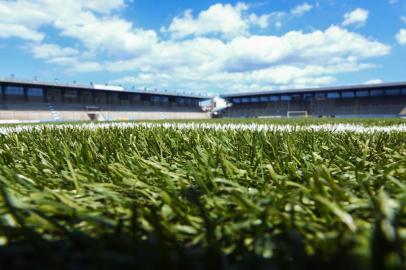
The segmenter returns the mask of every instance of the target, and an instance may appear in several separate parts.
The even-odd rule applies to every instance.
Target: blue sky
[[[243,92],[321,86],[406,81],[406,0],[317,0],[298,1],[276,0],[240,1],[122,0],[0,0],[0,77],[9,77],[12,73],[16,78],[52,81],[57,78],[60,82],[101,83],[121,84],[127,87],[207,93]]]

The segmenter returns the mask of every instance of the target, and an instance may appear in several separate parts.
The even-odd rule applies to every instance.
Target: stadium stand
[[[94,86],[72,85],[31,81],[12,80],[0,80],[0,121],[6,122],[11,120],[24,121],[75,121],[98,120],[138,120],[161,119],[200,119],[209,118],[210,114],[200,109],[199,102],[209,98],[200,96],[170,93],[139,91],[128,91],[115,87],[106,86],[95,88]]]
[[[259,117],[286,117],[291,112],[297,111],[306,112],[308,116],[319,117],[402,117],[406,116],[406,83],[388,83],[384,84],[361,85],[337,87],[273,91],[252,93],[242,93],[221,95],[230,104],[222,112],[222,117],[238,118]]]

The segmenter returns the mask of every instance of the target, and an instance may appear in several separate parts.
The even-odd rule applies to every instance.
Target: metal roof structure
[[[176,92],[158,91],[159,90],[154,91],[148,90],[130,90],[126,89],[120,90],[114,89],[118,87],[112,86],[110,90],[106,84],[106,88],[102,89],[95,87],[96,84],[91,84],[87,85],[83,84],[71,83],[48,82],[33,80],[26,80],[10,78],[0,78],[0,83],[7,84],[16,84],[35,87],[56,87],[76,89],[89,90],[102,91],[106,91],[120,93],[125,93],[157,95],[171,96],[180,97],[191,98],[208,99],[212,97],[202,95],[198,95],[184,92],[180,93]]]
[[[370,90],[375,89],[387,88],[391,88],[395,87],[397,88],[402,87],[406,88],[406,82],[397,82],[393,83],[389,83],[369,84],[358,85],[338,86],[332,87],[310,88],[292,89],[280,90],[276,90],[256,92],[245,92],[224,94],[219,96],[224,98],[239,97],[257,96],[266,95],[272,95],[291,94],[308,93],[321,92],[344,91]]]
[[[120,93],[133,93],[138,94],[159,95],[180,97],[204,99],[214,98],[211,96],[203,95],[199,95],[183,92],[182,93],[165,91],[151,90],[127,90],[129,89],[117,90],[115,85],[109,89],[107,84],[105,89],[96,88],[97,84],[91,84],[87,85],[83,84],[73,83],[47,82],[34,80],[25,80],[10,78],[0,78],[0,83],[11,84],[17,84],[29,86],[44,87],[59,87],[75,89],[106,91]],[[255,92],[243,92],[223,94],[218,95],[223,98],[242,97],[254,96],[269,95],[297,94],[306,93],[342,91],[348,91],[369,90],[395,87],[396,88],[406,88],[406,82],[396,82],[392,83],[366,84],[358,85],[336,86],[331,87],[309,88],[275,90]]]

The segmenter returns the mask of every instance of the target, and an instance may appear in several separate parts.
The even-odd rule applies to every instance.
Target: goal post
[[[306,111],[288,111],[287,113],[287,117],[289,118],[296,117],[308,117],[308,112]]]

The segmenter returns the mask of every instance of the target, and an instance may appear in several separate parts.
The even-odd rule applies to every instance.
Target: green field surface
[[[155,126],[130,126],[122,127],[118,124],[102,128],[71,125],[60,127],[49,125],[30,130],[10,131],[0,135],[0,268],[5,269],[159,269],[401,269],[406,267],[406,132],[394,131],[346,132],[305,130],[257,130],[163,127],[158,121]],[[197,123],[287,125],[356,124],[362,126],[396,126],[404,123],[402,119],[295,119],[222,120],[196,122]],[[187,121],[170,123],[192,123]]]

